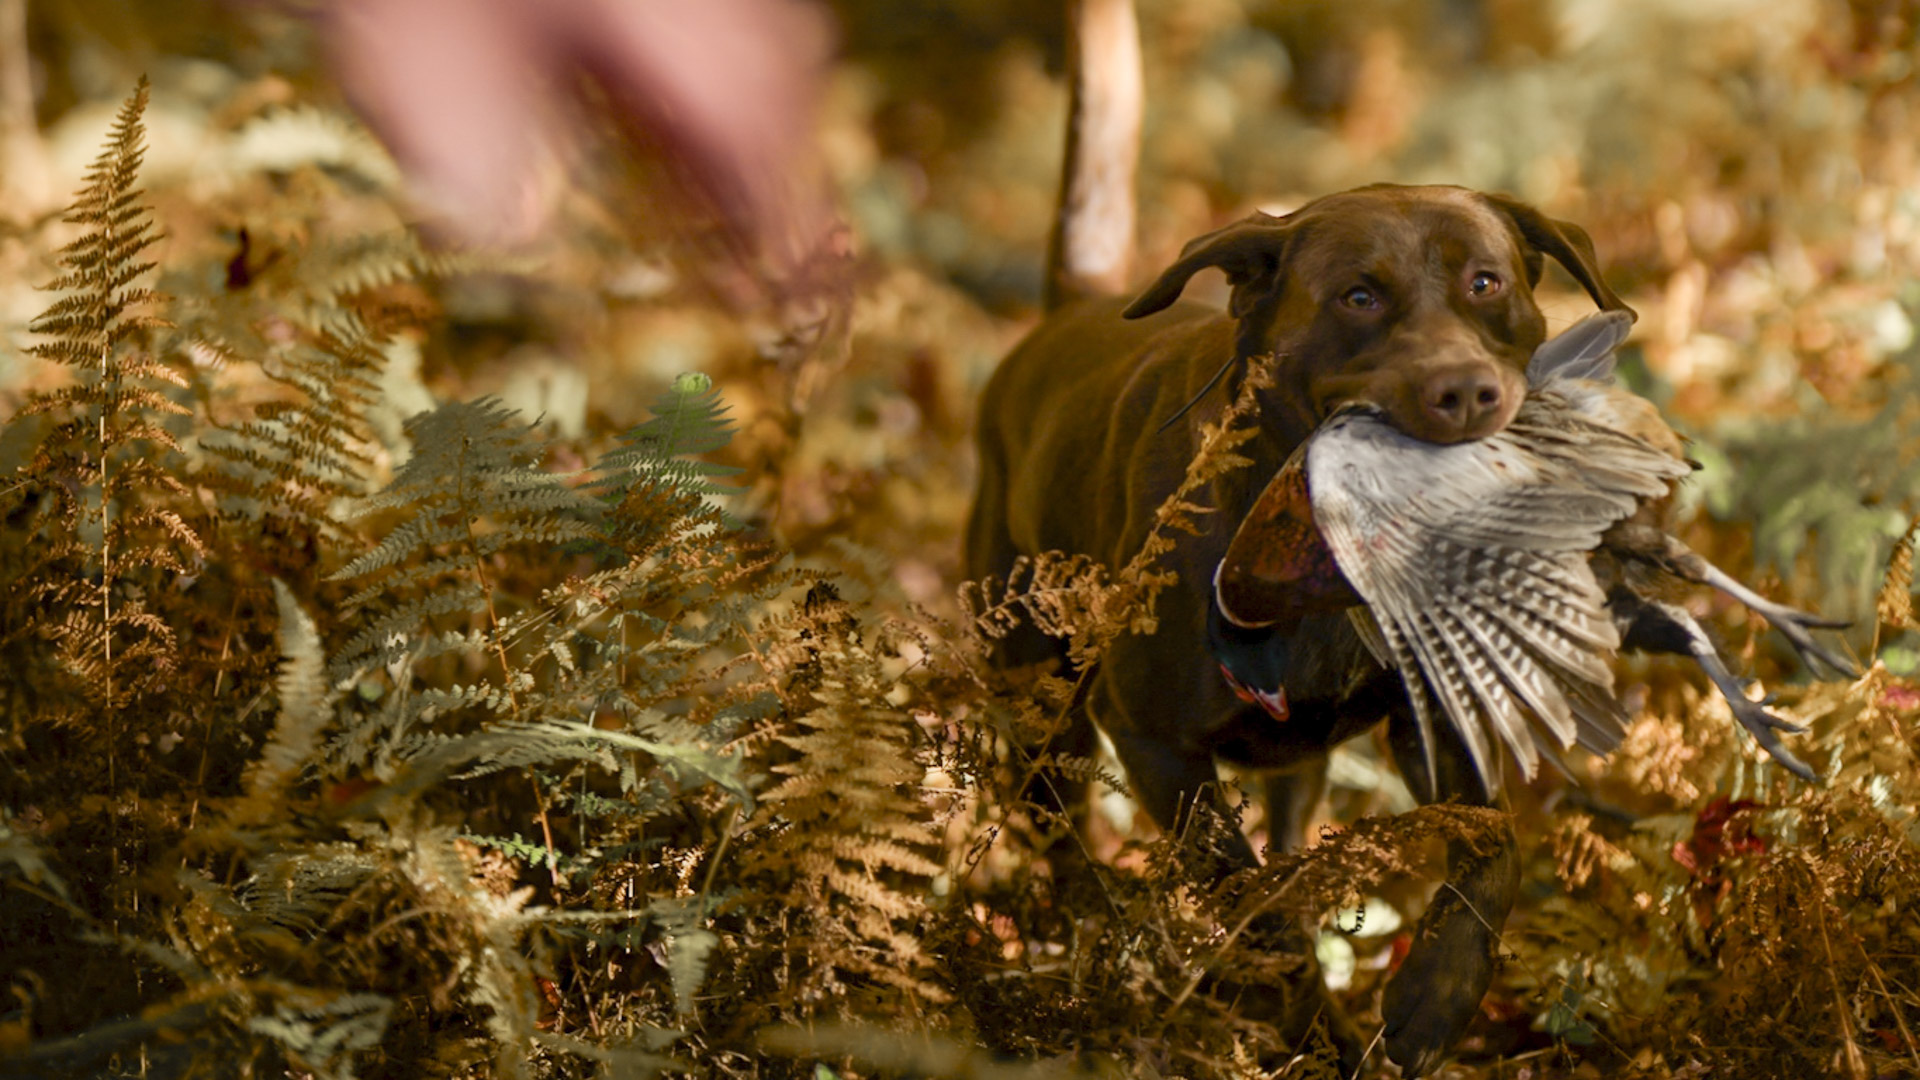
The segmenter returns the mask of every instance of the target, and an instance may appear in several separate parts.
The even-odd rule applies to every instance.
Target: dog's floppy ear
[[[1123,311],[1124,318],[1133,319],[1159,312],[1177,300],[1190,278],[1203,269],[1218,267],[1225,271],[1232,289],[1228,312],[1236,318],[1245,314],[1257,297],[1271,291],[1278,279],[1284,261],[1287,242],[1293,230],[1290,219],[1258,213],[1186,243],[1179,258]]]
[[[1541,254],[1549,256],[1565,268],[1583,287],[1601,310],[1620,310],[1637,319],[1637,314],[1616,295],[1606,283],[1600,272],[1594,246],[1588,234],[1575,224],[1550,218],[1528,205],[1506,196],[1488,195],[1486,200],[1513,223],[1530,249],[1526,255],[1529,284],[1537,285],[1543,268]]]

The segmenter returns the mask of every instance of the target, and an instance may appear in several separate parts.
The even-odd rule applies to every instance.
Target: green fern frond
[[[553,860],[567,858],[564,854],[535,841],[528,840],[516,833],[509,837],[482,835],[467,833],[462,838],[478,846],[501,852],[510,858],[516,859],[530,865],[544,865]]]
[[[330,576],[334,580],[369,579],[348,606],[386,608],[374,624],[362,631],[336,657],[336,667],[361,662],[394,633],[405,637],[406,624],[485,603],[490,586],[486,565],[492,555],[516,544],[549,547],[597,535],[589,522],[599,509],[596,501],[533,465],[540,451],[531,428],[491,398],[472,403],[452,403],[408,421],[407,430],[416,452],[383,490],[360,502],[359,516],[397,509],[408,516],[371,549]]]
[[[601,504],[536,466],[542,448],[514,413],[489,400],[446,405],[416,417],[406,425],[416,451],[385,488],[358,503],[358,517],[399,515],[397,523],[370,548],[328,578],[358,586],[342,607],[356,625],[330,661],[335,682],[392,683],[379,711],[353,717],[327,750],[334,771],[369,768],[382,777],[406,779],[406,792],[441,782],[485,752],[514,753],[514,764],[583,759],[562,744],[528,747],[515,736],[488,730],[510,716],[525,721],[592,712],[591,693],[562,679],[550,689],[534,673],[556,668],[553,634],[566,634],[550,609],[509,600],[495,576],[513,552],[536,552],[536,560],[563,544],[599,535],[593,524]],[[420,744],[423,736],[480,740],[452,746]]]
[[[695,995],[704,982],[713,951],[720,943],[720,938],[706,925],[707,906],[703,898],[659,898],[649,908],[649,914],[662,928],[670,980],[677,1012],[683,1016],[695,1012]]]
[[[741,473],[739,468],[693,460],[692,456],[716,452],[731,442],[735,428],[712,380],[698,372],[681,375],[651,406],[653,417],[621,434],[619,446],[596,462],[595,471],[602,475],[595,489],[618,496],[635,485],[668,486],[686,494],[705,498],[735,494],[734,490],[715,481]]]
[[[754,799],[738,757],[720,754],[689,741],[657,741],[618,731],[556,721],[534,722],[502,721],[477,734],[434,740],[429,748],[412,756],[409,764],[449,774],[474,762],[481,763],[466,775],[575,759],[613,770],[616,766],[613,752],[624,750],[644,753],[695,783],[712,783],[729,792],[749,811]]]
[[[1865,419],[1816,399],[1790,416],[1728,417],[1693,442],[1689,452],[1704,466],[1693,481],[1681,487],[1679,496],[1719,519],[1752,523],[1755,563],[1789,578],[1803,561],[1814,569],[1824,597],[1818,607],[1830,615],[1859,617],[1872,611],[1891,550],[1907,529],[1912,508],[1920,505],[1920,454],[1915,436],[1916,405],[1920,405],[1920,346],[1911,346],[1891,367],[1904,370],[1905,378],[1890,379],[1886,403]]]
[[[374,994],[308,992],[284,994],[274,1005],[272,1014],[256,1014],[247,1020],[247,1030],[279,1044],[291,1057],[319,1080],[356,1080],[352,1066],[353,1054],[377,1047],[386,1031],[395,1002],[385,996]]]
[[[367,663],[382,665],[392,663],[404,655],[441,655],[463,649],[467,643],[464,638],[448,640],[443,647],[435,647],[431,636],[420,629],[447,616],[474,612],[484,606],[487,592],[478,582],[453,582],[427,595],[398,602],[353,634],[336,653],[332,669],[337,676],[343,673],[343,666]],[[381,596],[385,590],[370,590],[364,595],[370,600]],[[463,560],[457,564],[463,569],[469,564]]]
[[[551,511],[563,509],[583,514],[594,510],[594,502],[559,483],[558,478],[533,466],[542,450],[532,425],[519,423],[517,414],[490,397],[469,403],[450,403],[408,421],[406,432],[414,447],[413,455],[382,491],[361,502],[361,515],[399,507],[416,511],[416,520],[438,520],[450,515],[469,521],[485,515],[501,515],[509,521],[529,516],[537,521]],[[340,577],[357,576],[359,571],[342,570]]]
[[[12,824],[12,810],[0,807],[0,875],[16,873],[34,886],[45,888],[62,900],[70,900],[70,892],[64,880],[47,863],[45,855],[30,837],[15,829]]]
[[[234,898],[245,911],[273,925],[307,935],[321,930],[328,918],[350,894],[381,869],[377,858],[352,843],[324,843],[257,855],[250,863],[252,874],[235,890]]]
[[[281,708],[272,733],[259,757],[246,772],[246,789],[253,798],[271,798],[284,790],[313,762],[321,730],[329,723],[331,695],[325,677],[325,658],[314,621],[302,608],[284,584],[275,578],[274,589],[279,612],[279,636],[283,662],[277,688]]]
[[[219,510],[230,519],[255,523],[266,517],[282,518],[291,529],[336,540],[346,535],[340,515],[349,501],[364,495],[364,478],[371,466],[371,432],[365,414],[379,395],[376,379],[383,359],[378,346],[356,322],[343,321],[338,332],[323,333],[284,350],[263,366],[269,378],[297,393],[298,400],[269,403],[255,410],[252,419],[233,427],[217,427],[199,440],[201,449],[213,465],[200,478],[215,494]]]

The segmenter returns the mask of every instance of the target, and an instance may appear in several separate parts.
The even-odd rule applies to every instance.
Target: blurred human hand
[[[818,244],[829,223],[824,188],[810,159],[814,108],[833,40],[826,12],[807,0],[355,0],[339,0],[321,10],[332,61],[345,91],[404,166],[428,223],[472,243],[516,245],[535,240],[549,221],[558,191],[579,155],[582,133],[601,127],[663,168],[665,209],[716,218],[737,254],[776,265],[796,263]],[[657,204],[633,212],[661,212]]]

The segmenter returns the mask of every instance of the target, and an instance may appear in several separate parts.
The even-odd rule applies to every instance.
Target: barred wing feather
[[[1534,731],[1549,737],[1548,751],[1578,743],[1601,753],[1618,745],[1623,717],[1614,696],[1610,661],[1621,643],[1587,558],[1605,531],[1688,470],[1659,448],[1589,421],[1551,384],[1531,395],[1507,431],[1475,442],[1440,447],[1404,436],[1370,413],[1337,415],[1314,436],[1305,462],[1314,516],[1339,568],[1366,603],[1378,634],[1364,633],[1400,671],[1409,689],[1432,767],[1432,728],[1442,715],[1456,727],[1490,792],[1498,787],[1497,747],[1503,742],[1531,778],[1542,753]]]

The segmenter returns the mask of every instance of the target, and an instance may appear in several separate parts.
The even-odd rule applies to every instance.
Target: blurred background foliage
[[[171,425],[234,424],[288,393],[285,374],[248,361],[352,312],[377,340],[379,388],[366,413],[368,484],[378,487],[409,459],[407,419],[440,403],[492,396],[536,422],[546,467],[563,472],[612,449],[686,371],[710,375],[737,427],[716,458],[738,469],[732,517],[840,585],[806,609],[951,619],[969,485],[972,401],[997,361],[1035,318],[1065,122],[1063,9],[1051,0],[767,2],[796,13],[793,71],[689,54],[785,98],[759,120],[790,142],[754,172],[670,125],[630,122],[654,59],[593,51],[594,2],[548,5],[552,20],[460,63],[459,21],[517,26],[496,7],[374,1],[0,0],[0,416],[67,377],[27,353],[60,247],[77,234],[60,216],[137,77],[153,80],[143,185],[165,238],[153,248],[196,412]],[[1441,182],[1513,193],[1592,232],[1613,285],[1641,315],[1625,371],[1693,440],[1700,471],[1682,495],[1683,537],[1766,592],[1858,620],[1852,641],[1904,677],[1920,662],[1881,590],[1890,552],[1920,506],[1920,346],[1920,3],[1888,0],[1140,0],[1149,94],[1139,191],[1141,275],[1223,220],[1370,181]],[[1739,1017],[1787,1015],[1805,1002],[1756,990],[1715,1027],[1667,996],[1705,993],[1730,905],[1818,893],[1858,926],[1909,918],[1862,850],[1905,873],[1913,866],[1912,688],[1787,688],[1847,781],[1837,799],[1789,825],[1761,817],[1790,802],[1677,665],[1632,661],[1635,736],[1613,765],[1591,770],[1610,803],[1569,815],[1523,804],[1532,834],[1552,836],[1530,869],[1529,913],[1544,941],[1524,948],[1479,1051],[1487,1076],[1570,1062],[1542,1048],[1610,1043],[1607,1072],[1684,1076],[1690,1037],[1740,1042]],[[1003,1052],[1061,1053],[1060,1030],[1139,1018],[1024,996],[1017,979],[961,985],[969,1003],[1000,1002],[1006,1017],[929,1025]],[[476,100],[492,65],[547,73],[540,108],[447,119],[448,141],[484,174],[435,187],[433,128],[406,119],[423,102]],[[1056,956],[1074,931],[996,893],[953,954]],[[835,736],[849,756],[906,714],[885,712],[890,680],[926,656],[902,645],[881,679],[857,635],[836,660],[874,685],[819,693],[871,726]],[[1920,1068],[1912,1034],[1880,1012],[1876,1027],[1802,1049],[1836,1071]],[[1770,689],[1797,677],[1781,644],[1706,595],[1689,597]],[[2,855],[29,872],[55,827],[45,788],[15,777]],[[1782,868],[1744,878],[1721,863],[1767,846],[1722,830],[1743,813],[1771,837],[1819,838],[1803,882]],[[1400,805],[1364,746],[1337,761],[1332,817]],[[1023,887],[1032,869],[954,824],[945,863]],[[679,882],[736,820],[710,799],[683,829]],[[713,948],[686,914],[652,948],[690,1000],[689,950]],[[121,986],[91,1015],[41,1013],[41,1034],[68,1034],[143,1000]],[[1386,938],[1359,958],[1333,934],[1322,958],[1339,979],[1366,981]],[[23,417],[0,436],[0,467],[23,466],[45,429]],[[814,1053],[886,1060],[887,1044],[821,1029]],[[755,1072],[707,1013],[710,1074]],[[189,775],[162,724],[140,736],[160,778]],[[1579,290],[1555,276],[1544,297],[1553,327],[1585,314]],[[277,658],[262,624],[230,668],[263,679]],[[530,881],[553,852],[530,843],[493,871]],[[917,953],[903,972],[921,1009],[940,998]],[[1853,987],[1912,942],[1873,938],[1891,951],[1845,969]],[[1626,839],[1604,831],[1619,804],[1652,817]],[[21,1011],[0,1006],[0,1053],[19,1049]],[[805,883],[747,877],[742,885],[797,902]],[[1761,938],[1792,932],[1744,910],[1734,928]],[[1863,751],[1833,732],[1853,723],[1888,739]],[[1250,1060],[1178,1060],[1184,1069],[1247,1072]],[[283,560],[312,596],[323,570]],[[977,781],[954,763],[928,789]],[[927,870],[928,835],[916,832],[910,868]],[[1913,1016],[1913,986],[1879,989]],[[838,994],[830,965],[806,993]],[[34,759],[13,727],[12,768]],[[778,739],[830,738],[805,724]],[[1766,966],[1805,959],[1761,949]],[[771,667],[807,673],[818,656]],[[986,1068],[962,1054],[946,1072]],[[196,463],[220,453],[186,440]]]
[[[1699,445],[1705,468],[1687,506],[1806,596],[1856,617],[1864,613],[1915,489],[1907,400],[1920,230],[1913,7],[1890,0],[1654,2],[1146,0],[1141,6],[1149,101],[1141,175],[1140,272],[1165,263],[1186,239],[1252,208],[1283,210],[1319,193],[1373,181],[1443,182],[1516,194],[1590,229],[1615,283],[1641,314],[1633,372]],[[966,437],[972,393],[1033,314],[1057,178],[1065,103],[1061,6],[997,0],[918,4],[837,0],[830,14],[838,57],[824,74],[810,152],[849,228],[825,277],[840,294],[813,315],[710,274],[713,251],[605,140],[578,151],[546,229],[515,253],[531,271],[449,278],[418,299],[449,318],[416,341],[429,394],[503,392],[570,436],[625,425],[662,381],[691,368],[715,374],[746,422],[736,453],[757,469],[755,503],[803,547],[830,535],[869,543],[898,559],[897,576],[917,602],[946,594],[968,481]],[[169,220],[162,264],[271,263],[281,235],[350,235],[370,221],[420,220],[394,164],[355,126],[328,47],[330,5],[9,3],[4,269],[0,385],[17,390],[38,376],[18,358],[57,229],[44,216],[63,203],[122,89],[143,70],[155,80],[149,184]],[[1558,324],[1578,316],[1581,302],[1562,288],[1548,305]]]

